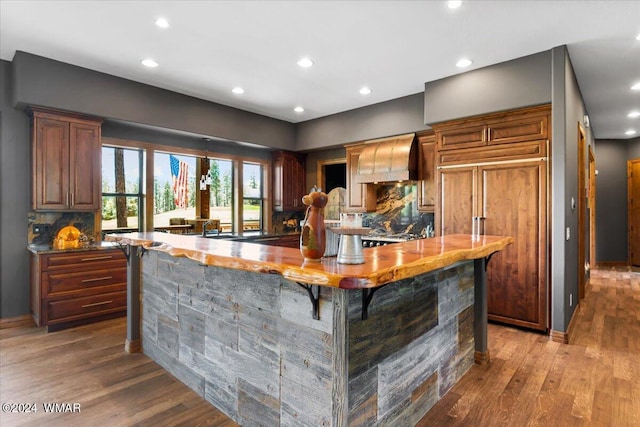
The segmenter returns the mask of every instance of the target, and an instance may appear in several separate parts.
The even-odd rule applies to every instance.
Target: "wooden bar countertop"
[[[459,261],[476,259],[488,256],[495,252],[502,250],[514,240],[510,237],[495,236],[449,235],[432,238],[415,240],[383,246],[363,249],[365,263],[356,265],[338,264],[335,257],[323,258],[321,262],[305,262],[299,249],[223,240],[155,232],[145,233],[107,234],[106,240],[164,252],[176,257],[186,257],[205,265],[270,274],[279,274],[287,279],[301,283],[349,289],[375,288],[388,283],[415,276],[445,267]]]

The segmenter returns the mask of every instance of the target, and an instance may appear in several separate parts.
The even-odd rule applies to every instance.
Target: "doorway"
[[[340,187],[342,188],[346,188],[346,161],[345,157],[340,159],[324,160],[318,161],[317,168],[317,184],[328,194],[332,189]]]
[[[629,264],[633,266],[640,266],[640,158],[628,161],[627,175],[628,185],[628,236]]]

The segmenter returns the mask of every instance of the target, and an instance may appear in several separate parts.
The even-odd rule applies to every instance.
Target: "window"
[[[154,227],[165,227],[171,225],[173,219],[195,219],[196,195],[196,165],[197,157],[159,152],[154,152],[154,191],[153,198]]]
[[[144,154],[142,150],[102,146],[102,230],[109,232],[143,230],[143,208],[144,204],[143,183],[143,176]]]
[[[172,146],[158,146],[143,142],[103,138],[102,161],[102,229],[105,233],[153,230],[177,233],[200,234],[206,218],[220,220],[221,232],[239,233],[266,229],[269,222],[266,216],[268,198],[265,194],[267,182],[268,161],[233,155],[226,157],[209,157],[212,153]]]
[[[243,217],[244,231],[253,230],[261,230],[263,227],[262,221],[263,213],[263,202],[262,165],[255,163],[243,162]]]
[[[210,209],[209,218],[214,219],[219,219],[223,233],[232,231],[233,215],[233,162],[229,160],[215,159],[210,159],[209,164],[209,174],[211,178],[211,183],[209,187],[209,203]]]

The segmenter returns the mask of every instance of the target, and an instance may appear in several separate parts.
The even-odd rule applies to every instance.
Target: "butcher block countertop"
[[[483,258],[503,249],[514,241],[511,237],[494,236],[450,235],[426,239],[413,240],[395,244],[363,249],[365,263],[356,265],[338,264],[335,257],[323,258],[321,262],[305,262],[299,249],[258,244],[155,232],[141,233],[113,234],[106,236],[106,240],[134,246],[141,246],[146,249],[165,252],[176,257],[186,257],[205,265],[270,274],[279,274],[287,279],[301,283],[348,289],[374,288],[403,279],[412,277],[448,266],[459,261]]]

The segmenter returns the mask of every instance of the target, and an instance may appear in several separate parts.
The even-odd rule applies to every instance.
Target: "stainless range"
[[[429,236],[425,234],[398,233],[400,234],[377,234],[365,235],[361,236],[363,247],[371,247],[382,246],[390,244],[403,242],[412,240],[428,238]]]

